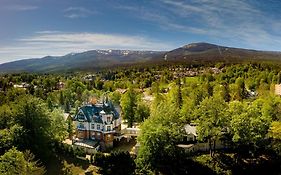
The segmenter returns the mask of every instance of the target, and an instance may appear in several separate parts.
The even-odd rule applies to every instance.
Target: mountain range
[[[206,43],[200,42],[202,43],[192,43],[170,51],[143,51],[121,50],[92,50],[80,53],[72,53],[62,56],[48,56],[41,58],[26,59],[0,64],[0,73],[36,72],[46,72],[73,71],[77,70],[81,71],[86,70],[98,70],[104,68],[131,65],[170,63],[176,62],[179,63],[196,63],[219,62],[230,62],[257,61],[277,61],[281,62],[281,52],[252,50],[239,48],[235,48]]]

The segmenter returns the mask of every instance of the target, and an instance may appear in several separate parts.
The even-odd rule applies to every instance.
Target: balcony
[[[84,127],[80,126],[77,126],[77,130],[85,130],[87,129],[83,126]]]
[[[107,131],[103,131],[104,134],[111,133],[116,133],[116,130],[111,130]]]

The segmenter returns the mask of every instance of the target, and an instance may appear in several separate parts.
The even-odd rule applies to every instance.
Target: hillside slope
[[[238,48],[227,47],[206,43],[192,43],[167,52],[149,51],[141,51],[119,50],[93,50],[85,52],[56,57],[49,56],[38,59],[27,59],[6,63],[0,65],[0,73],[30,72],[56,72],[92,70],[98,70],[102,68],[129,65],[153,64],[178,62],[181,63],[194,63],[227,62],[232,63],[232,62],[255,61],[281,61],[281,52],[260,51]]]

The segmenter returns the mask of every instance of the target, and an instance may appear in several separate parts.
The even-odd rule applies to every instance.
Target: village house
[[[197,130],[197,126],[195,123],[192,123],[184,125],[185,137],[186,139],[183,144],[178,144],[178,147],[182,148],[187,152],[207,151],[209,151],[209,143],[205,142],[198,142],[197,138],[198,136]],[[227,144],[226,146],[221,140],[217,140],[216,143],[215,148],[218,149],[222,149],[227,148]]]
[[[184,128],[186,135],[186,141],[190,141],[195,142],[196,140],[197,135],[196,124],[186,124],[184,127]]]
[[[24,89],[25,90],[30,87],[30,84],[24,82],[20,84],[14,84],[13,87],[15,88]]]
[[[275,94],[280,96],[281,94],[281,84],[276,84],[275,87]]]
[[[56,88],[59,90],[63,89],[65,87],[65,83],[61,81],[60,81],[56,84]]]
[[[90,104],[82,106],[78,111],[78,112],[74,118],[74,121],[76,129],[76,136],[78,139],[98,141],[100,144],[106,148],[112,147],[113,145],[114,136],[119,133],[120,133],[121,127],[121,118],[119,114],[112,104],[113,103],[107,102],[101,102],[103,103]]]

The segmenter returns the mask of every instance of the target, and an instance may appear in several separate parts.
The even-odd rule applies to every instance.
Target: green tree
[[[250,149],[254,149],[258,146],[261,141],[265,139],[269,129],[271,121],[271,118],[266,111],[263,111],[262,106],[263,108],[264,104],[261,100],[257,100],[250,104],[238,102],[232,102],[230,105],[230,113],[232,117],[230,124],[230,128],[232,136],[232,141],[239,147],[243,146],[247,146],[249,150]]]
[[[136,162],[139,168],[143,170],[151,170],[157,172],[170,172],[170,168],[171,169],[175,170],[171,163],[173,161],[177,161],[177,153],[180,149],[176,146],[182,138],[182,122],[180,122],[177,108],[173,105],[161,102],[152,112],[151,115],[141,126],[141,133],[137,140],[141,146],[139,150]]]
[[[246,98],[247,94],[247,92],[245,86],[244,78],[239,77],[239,78],[236,79],[235,84],[236,84],[238,89],[236,90],[238,90],[239,98],[242,99]]]
[[[119,105],[120,104],[121,94],[120,92],[116,91],[115,91],[111,93],[110,96],[111,101],[116,105]]]
[[[70,116],[69,118],[68,116],[67,121],[67,127],[68,137],[71,138],[72,138],[72,137],[74,133],[73,130],[74,132],[74,127],[73,122]]]
[[[182,107],[180,111],[180,116],[182,117],[183,121],[187,122],[185,123],[189,123],[193,120],[196,119],[193,114],[193,110],[194,111],[196,107],[195,100],[189,97],[185,97],[187,98],[184,98]]]
[[[179,80],[175,83],[173,83],[170,85],[170,89],[167,95],[167,102],[172,104],[176,106],[179,110],[182,106],[182,102],[183,103],[180,83],[178,81],[181,81]]]
[[[38,99],[31,96],[26,96],[22,98],[14,105],[15,117],[15,122],[21,126],[23,127],[23,132],[24,130],[22,137],[21,136],[19,147],[22,149],[28,149],[32,150],[32,152],[40,154],[40,153],[44,154],[48,149],[47,147],[49,140],[53,140],[50,136],[50,132],[51,120],[46,104],[43,103],[43,101]]]
[[[41,175],[45,174],[46,170],[45,172],[45,167],[41,165],[42,164],[38,161],[40,160],[35,160],[35,155],[31,152],[28,150],[27,150],[22,154],[24,154],[25,162],[26,160],[27,171],[27,175]]]
[[[198,135],[198,139],[202,141],[208,141],[209,145],[210,155],[213,156],[215,151],[216,145],[216,141],[217,141],[222,138],[223,134],[227,127],[228,121],[229,119],[227,110],[228,106],[226,102],[221,98],[209,97],[211,98],[205,98],[194,112],[194,115],[199,119],[198,122],[199,122],[197,128]]]
[[[277,75],[277,84],[280,84],[281,80],[280,71]]]
[[[270,88],[269,84],[263,82],[262,81],[257,89],[257,92],[260,97],[265,97],[269,96],[269,92]]]
[[[19,125],[22,129],[21,135],[17,138],[16,142],[16,146],[21,150],[29,149],[38,156],[42,158],[48,157],[52,152],[51,148],[51,144],[57,141],[61,141],[65,134],[66,130],[66,125],[63,118],[62,113],[58,112],[58,110],[54,110],[51,114],[48,109],[46,104],[41,100],[37,98],[30,96],[26,96],[20,98],[16,103],[11,106],[14,112],[15,124]]]
[[[230,92],[230,96],[232,101],[237,100],[242,100],[242,97],[239,95],[241,95],[239,89],[239,87],[235,84],[230,84],[229,87]]]
[[[281,140],[281,122],[279,121],[275,121],[271,123],[271,126],[269,132],[269,136],[275,139],[280,140]]]
[[[22,127],[17,124],[16,124],[12,126],[13,127],[2,129],[0,131],[0,154],[5,152],[9,149],[13,147],[12,146],[17,144],[19,139],[20,139],[22,134],[23,134],[23,130]]]
[[[124,119],[127,120],[129,128],[130,127],[132,127],[133,123],[135,120],[135,112],[137,99],[136,94],[133,89],[129,88],[129,90],[124,94],[122,96],[120,101],[121,101],[122,114]]]
[[[68,99],[66,99],[65,104],[64,111],[67,113],[69,113],[71,109],[70,103]]]
[[[51,98],[49,97],[47,97],[47,104],[49,109],[52,110],[53,110],[54,106]]]
[[[41,175],[45,174],[45,169],[38,163],[39,162],[34,160],[34,155],[28,151],[25,153],[19,152],[21,151],[16,150],[16,148],[13,148],[0,157],[0,174],[7,175],[13,175],[17,174],[26,175]]]
[[[13,139],[12,135],[9,130],[10,129],[1,129],[0,132],[0,153],[4,153],[7,150],[12,147],[13,143]]]
[[[96,153],[94,161],[94,164],[99,167],[99,173],[105,175],[113,175],[111,174],[120,175],[130,175],[134,174],[135,168],[136,166],[134,161],[130,154],[127,152],[113,152],[108,155],[104,155],[103,153]]]
[[[272,140],[271,144],[274,151],[280,156],[281,156],[281,122],[279,121],[273,121],[271,124],[268,135],[269,135],[270,138],[272,138]]]
[[[14,121],[13,114],[11,108],[7,105],[2,105],[4,106],[0,106],[0,129],[9,128],[13,122]]]
[[[138,102],[136,109],[136,115],[135,113],[136,119],[137,122],[142,122],[149,117],[150,113],[150,109],[148,105],[141,101],[142,102]]]
[[[57,141],[61,141],[60,142],[64,140],[67,134],[67,122],[65,121],[63,111],[58,109],[56,109],[49,115],[53,116],[51,118],[51,124],[50,129],[52,132],[52,138]]]
[[[225,84],[226,85],[221,85],[219,84],[215,86],[214,89],[213,96],[217,98],[221,98],[225,100],[223,101],[229,102],[230,100],[230,96],[227,85]]]
[[[72,164],[68,164],[67,161],[65,161],[63,162],[62,175],[75,175],[74,168],[75,170],[75,166]]]
[[[59,98],[59,103],[60,105],[64,105],[64,100],[65,102],[63,91],[60,91]]]

